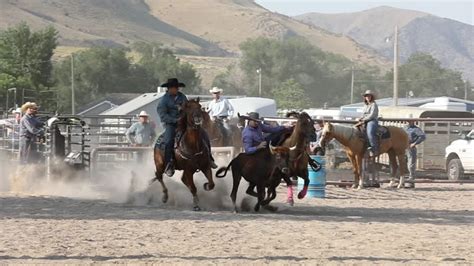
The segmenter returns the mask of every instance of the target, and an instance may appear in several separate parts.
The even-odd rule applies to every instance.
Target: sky
[[[291,16],[299,15],[305,13],[311,12],[328,13],[341,13],[356,12],[380,6],[388,6],[406,9],[416,10],[432,14],[438,16],[452,19],[469,24],[474,25],[474,0],[465,0],[461,1],[455,0],[451,1],[447,0],[427,0],[411,1],[405,0],[393,1],[385,1],[367,0],[363,1],[351,0],[256,0],[257,3],[269,10]]]

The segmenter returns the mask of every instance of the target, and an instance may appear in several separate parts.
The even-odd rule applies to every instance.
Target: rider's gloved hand
[[[261,142],[257,147],[257,149],[262,149],[266,148],[267,144],[267,142],[265,141]]]

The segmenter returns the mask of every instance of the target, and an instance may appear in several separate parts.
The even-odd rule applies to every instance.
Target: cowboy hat
[[[149,117],[149,116],[146,111],[141,111],[138,116],[141,117]]]
[[[169,79],[168,79],[166,83],[161,84],[160,87],[164,87],[168,88],[173,87],[185,87],[185,84],[181,82],[179,82],[177,78],[171,78]]]
[[[366,90],[362,95],[362,96],[366,97],[364,96],[370,95],[375,96],[375,92],[374,92],[370,90]]]
[[[210,90],[208,91],[213,94],[222,93],[223,91],[224,90],[217,87],[214,87]]]
[[[24,114],[28,109],[32,108],[33,109],[37,109],[38,107],[36,103],[32,102],[26,102],[26,103],[22,105],[21,110]]]
[[[241,118],[248,120],[257,121],[255,122],[259,122],[263,121],[259,119],[259,114],[256,112],[251,112],[246,115],[240,115],[240,113],[238,113],[238,117]]]

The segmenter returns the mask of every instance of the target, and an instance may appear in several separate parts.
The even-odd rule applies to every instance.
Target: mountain
[[[350,37],[364,46],[374,48],[380,55],[393,60],[393,43],[385,41],[386,37],[393,37],[395,25],[399,26],[399,50],[402,63],[412,54],[416,52],[428,53],[440,60],[443,66],[462,71],[465,78],[474,81],[474,26],[449,19],[435,16],[421,12],[389,7],[380,7],[354,13],[332,14],[309,13],[294,17],[301,21],[327,30],[334,33]]]
[[[350,38],[330,33],[320,28],[303,23],[289,17],[271,12],[250,0],[184,0],[180,1],[168,0],[0,0],[0,29],[15,25],[21,21],[25,21],[36,29],[49,25],[55,26],[60,33],[60,44],[68,46],[89,46],[94,45],[125,46],[136,41],[158,41],[171,48],[178,53],[196,55],[226,56],[239,54],[239,44],[249,38],[264,36],[279,38],[298,36],[304,37],[323,50],[339,54],[351,59],[386,68],[389,64],[386,59],[379,56],[372,50],[361,46]]]

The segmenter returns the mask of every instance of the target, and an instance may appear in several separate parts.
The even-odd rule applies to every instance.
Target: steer
[[[283,177],[287,183],[292,181],[288,178],[289,170],[289,155],[290,151],[295,149],[295,147],[290,148],[281,146],[275,147],[270,145],[269,148],[260,150],[253,154],[249,154],[241,153],[229,163],[227,167],[220,168],[216,173],[216,177],[221,178],[225,176],[230,168],[232,166],[233,184],[232,192],[230,196],[233,203],[235,212],[237,212],[236,199],[237,193],[241,178],[242,177],[250,183],[247,194],[258,197],[258,201],[255,207],[255,211],[259,211],[260,206],[266,206],[269,202],[275,198],[276,192],[276,188]],[[268,197],[264,201],[265,193],[265,187],[268,187]],[[257,186],[257,193],[253,192],[253,187]],[[278,175],[278,179],[274,177]]]

